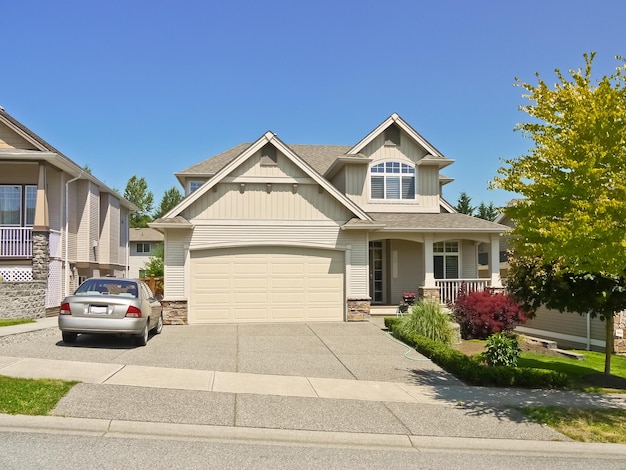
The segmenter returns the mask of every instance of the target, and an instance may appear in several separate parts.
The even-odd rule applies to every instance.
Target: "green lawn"
[[[527,367],[560,371],[566,373],[570,378],[574,387],[584,389],[592,386],[593,384],[587,381],[585,377],[599,373],[603,373],[605,357],[604,353],[580,350],[576,350],[576,352],[584,355],[584,360],[580,360],[558,356],[550,356],[527,352],[523,352],[518,362],[518,367]],[[621,356],[613,355],[611,359],[611,375],[626,379],[626,356]]]
[[[577,441],[586,442],[617,443],[626,444],[626,409],[581,409],[550,407],[529,407],[520,409],[525,415],[538,422],[544,424]]]
[[[16,325],[29,323],[33,323],[35,321],[31,319],[0,319],[0,327]]]
[[[0,376],[0,413],[9,414],[42,415],[48,414],[62,397],[78,382],[67,382],[59,380],[49,379],[29,379]]]

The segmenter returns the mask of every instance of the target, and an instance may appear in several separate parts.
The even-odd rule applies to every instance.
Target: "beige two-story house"
[[[442,197],[442,187],[451,180],[440,171],[452,163],[398,115],[393,114],[353,146],[286,144],[270,131],[252,143],[244,143],[175,174],[188,196],[162,218],[149,225],[164,233],[165,259],[165,301],[169,322],[209,323],[228,322],[343,321],[364,319],[374,309],[397,305],[407,290],[445,302],[453,299],[463,281],[475,288],[501,287],[499,268],[499,238],[505,226],[457,213]],[[478,244],[490,245],[488,277],[478,279]]]
[[[0,275],[3,279],[0,295],[10,300],[16,296],[9,291],[18,283],[36,282],[32,285],[43,285],[44,302],[33,308],[39,312],[27,316],[40,316],[42,306],[47,309],[59,306],[63,297],[74,290],[84,278],[102,275],[125,276],[128,272],[129,235],[128,216],[136,207],[49,144],[0,108],[0,221]],[[21,310],[13,313],[19,315],[25,313]]]

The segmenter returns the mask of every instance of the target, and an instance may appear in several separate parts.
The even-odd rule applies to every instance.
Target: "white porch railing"
[[[435,281],[435,285],[439,288],[441,303],[444,304],[455,303],[462,285],[465,284],[466,292],[481,291],[490,286],[490,279],[439,279]]]
[[[0,258],[32,258],[32,227],[0,227]]]

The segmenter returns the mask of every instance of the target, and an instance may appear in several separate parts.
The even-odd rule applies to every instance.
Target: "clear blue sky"
[[[502,159],[522,155],[531,143],[512,128],[527,117],[517,109],[523,102],[521,89],[513,86],[515,77],[535,83],[535,71],[552,84],[556,67],[564,71],[584,66],[583,52],[598,51],[594,69],[598,77],[615,71],[615,55],[626,55],[626,2],[619,0],[532,0],[528,1],[316,0],[145,1],[23,0],[4,2],[1,10],[3,45],[0,57],[0,106],[80,165],[89,165],[96,177],[122,191],[132,174],[145,177],[157,205],[166,189],[179,183],[172,174],[244,141],[254,141],[269,129],[289,144],[354,144],[395,111],[445,155],[457,161],[443,172],[456,180],[444,188],[444,197],[455,204],[461,191],[467,192],[475,205],[482,201],[503,205],[512,195],[486,189]]]

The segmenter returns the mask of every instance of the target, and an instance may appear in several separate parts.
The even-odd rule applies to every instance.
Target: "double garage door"
[[[189,323],[196,323],[320,321],[342,321],[344,316],[344,287],[345,257],[342,251],[281,247],[247,247],[239,248],[191,251],[191,274],[189,306]]]

